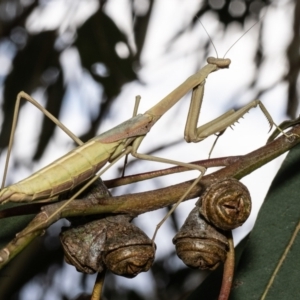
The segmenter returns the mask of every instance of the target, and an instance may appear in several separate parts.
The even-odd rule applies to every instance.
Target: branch
[[[107,188],[113,188],[142,181],[159,177],[173,174],[192,170],[190,168],[179,166],[174,167],[148,172],[132,175],[130,175],[114,179],[103,181]],[[239,160],[241,156],[228,156],[230,157],[225,157],[209,159],[197,161],[189,162],[189,164],[192,164],[205,167],[205,168],[220,167],[228,166],[233,163]]]

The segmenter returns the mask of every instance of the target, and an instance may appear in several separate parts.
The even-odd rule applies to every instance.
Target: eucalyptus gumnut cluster
[[[155,254],[155,250],[152,242],[148,236],[140,229],[130,222],[132,218],[124,215],[107,217],[74,227],[64,229],[60,235],[61,242],[64,250],[66,262],[75,266],[78,271],[87,274],[99,273],[103,272],[107,269],[118,275],[131,278],[136,276],[141,272],[145,272],[149,270],[154,260]]]
[[[187,266],[194,268],[214,270],[222,263],[226,260],[228,248],[228,242],[226,232],[242,225],[247,219],[250,214],[251,208],[251,198],[247,187],[234,178],[223,180],[213,184],[207,188],[200,198],[196,206],[190,213],[182,227],[173,239],[176,249],[177,254]]]
[[[152,265],[155,255],[155,248],[153,243],[145,233],[131,223],[132,217],[123,215],[106,217],[81,225],[69,228],[63,230],[60,236],[65,254],[65,260],[70,264],[74,265],[78,271],[89,274],[97,272],[101,273],[108,269],[115,274],[127,277],[134,277],[141,272],[148,271]],[[227,231],[242,225],[249,216],[251,209],[251,199],[248,189],[236,179],[225,179],[209,186],[204,192],[182,227],[173,239],[177,254],[187,266],[194,268],[214,270],[218,265],[226,260],[228,248]]]

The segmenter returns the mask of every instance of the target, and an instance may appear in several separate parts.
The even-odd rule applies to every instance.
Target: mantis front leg
[[[274,125],[281,133],[285,134],[276,124],[273,120],[270,114],[266,108],[260,100],[254,100],[249,103],[240,109],[236,111],[232,109],[213,120],[201,126],[197,127],[197,125],[199,118],[204,92],[205,81],[193,89],[193,91],[191,99],[191,103],[189,108],[184,135],[186,141],[195,143],[203,140],[209,136],[224,131],[236,122],[248,112],[252,108],[259,106],[259,107],[267,119],[270,126],[270,131]]]

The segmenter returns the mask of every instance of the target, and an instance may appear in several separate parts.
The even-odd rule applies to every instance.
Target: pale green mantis
[[[215,133],[223,131],[234,123],[253,107],[259,106],[267,118],[271,126],[276,126],[267,110],[259,100],[254,100],[244,107],[237,111],[231,110],[203,126],[197,127],[204,91],[205,81],[209,74],[220,69],[229,68],[230,60],[209,57],[207,65],[190,77],[154,106],[142,114],[137,115],[117,126],[85,143],[81,141],[31,97],[24,92],[20,92],[17,97],[15,111],[8,152],[0,194],[0,203],[10,202],[26,202],[55,199],[61,194],[68,191],[85,182],[84,187],[65,203],[60,209],[61,210],[80,194],[89,185],[115,163],[125,155],[130,154],[136,158],[183,166],[200,172],[199,176],[157,227],[157,230],[166,219],[199,181],[206,171],[204,167],[178,161],[138,153],[139,146],[153,125],[175,104],[192,89],[192,97],[186,124],[184,136],[187,142],[198,142]],[[68,134],[80,146],[29,177],[15,184],[4,188],[5,181],[16,124],[19,105],[21,98],[32,103],[43,112]],[[97,173],[107,162],[112,163]],[[46,218],[52,218],[58,211]]]

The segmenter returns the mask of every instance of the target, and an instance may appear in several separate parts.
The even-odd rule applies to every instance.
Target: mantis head
[[[217,66],[219,68],[229,68],[229,66],[231,62],[232,61],[228,58],[222,58],[208,57],[207,59],[207,63],[209,64],[213,64]]]

